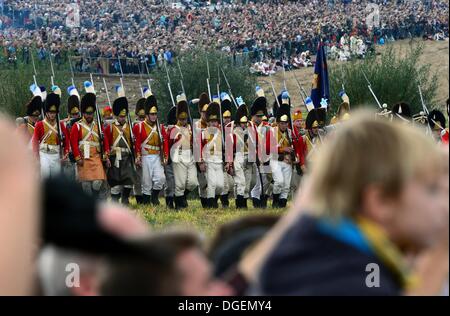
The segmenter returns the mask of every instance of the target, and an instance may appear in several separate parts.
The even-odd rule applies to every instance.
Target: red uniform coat
[[[34,153],[37,155],[39,154],[39,148],[42,141],[43,141],[47,144],[52,145],[60,145],[60,139],[59,135],[53,133],[48,137],[44,140],[44,138],[48,131],[48,127],[44,123],[43,121],[38,121],[35,125],[34,133],[32,139],[32,145]],[[64,124],[61,120],[60,122],[60,133],[64,136],[63,149],[63,155],[68,154],[70,150],[70,137]]]
[[[306,165],[305,164],[307,151],[307,147],[305,143],[304,139],[297,128],[295,127],[294,126],[293,139],[293,143],[296,155],[299,161],[300,166]]]
[[[133,132],[135,136],[136,143],[135,148],[136,157],[142,157],[142,148],[143,142],[147,139],[148,135],[149,135],[147,131],[149,128],[149,123],[145,121],[136,124],[133,128]],[[166,132],[164,125],[160,124],[160,130],[163,141],[162,146],[164,157],[167,161],[169,157],[169,137]],[[153,143],[149,145],[156,146],[162,147],[161,146],[159,138],[159,134],[158,137],[153,138],[148,141]]]
[[[84,119],[83,119],[78,122],[74,124],[71,130],[70,138],[70,142],[75,160],[79,160],[83,158],[82,154],[81,154],[79,146],[79,142],[83,140],[83,139],[86,135],[84,134],[86,133],[85,129],[81,127],[80,123],[82,122],[87,125],[88,125]],[[107,137],[103,137],[103,151],[105,155],[109,155],[109,143]],[[103,127],[101,128],[103,135],[105,135],[105,133]],[[97,131],[99,129],[96,127],[93,128]]]

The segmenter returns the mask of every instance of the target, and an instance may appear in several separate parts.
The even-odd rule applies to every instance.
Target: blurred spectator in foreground
[[[148,224],[132,214],[129,210],[115,204],[103,203],[98,203],[91,197],[85,194],[79,185],[66,179],[58,178],[46,180],[44,187],[43,247],[38,258],[38,276],[40,289],[43,295],[54,296],[76,296],[99,295],[99,276],[102,268],[107,261],[116,256],[131,256],[137,254],[128,241],[149,233]]]
[[[317,153],[302,194],[297,200],[291,213],[286,216],[262,242],[241,261],[240,270],[248,280],[254,282],[254,293],[266,295],[391,295],[414,294],[439,294],[448,279],[448,211],[448,156],[444,157],[440,147],[422,132],[410,126],[374,119],[372,115],[359,114],[352,117]]]
[[[38,175],[32,155],[26,146],[26,141],[23,135],[18,133],[13,133],[15,126],[0,115],[0,200],[2,204],[0,208],[0,240],[2,244],[0,248],[0,295],[29,295],[32,288],[33,262],[38,241],[38,223],[40,212]]]
[[[169,232],[167,233],[158,233],[134,242],[143,255],[139,257],[124,256],[115,258],[106,264],[106,268],[102,275],[100,287],[101,294],[110,296],[135,295],[204,296],[227,296],[233,294],[232,290],[223,282],[214,278],[211,265],[202,250],[200,241],[195,234],[180,232]]]
[[[208,253],[214,267],[214,275],[224,280],[233,287],[236,295],[244,295],[247,289],[248,285],[237,270],[237,265],[243,256],[259,241],[263,238],[266,234],[275,224],[278,220],[280,216],[270,215],[254,215],[240,218],[224,224],[218,228],[218,230],[210,245]]]

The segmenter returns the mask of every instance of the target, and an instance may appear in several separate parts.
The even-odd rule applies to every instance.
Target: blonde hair
[[[369,185],[377,185],[386,197],[395,198],[399,196],[406,182],[415,177],[424,177],[428,175],[438,175],[441,170],[442,156],[438,147],[433,141],[420,130],[411,126],[378,118],[372,113],[365,111],[352,115],[352,119],[344,124],[317,150],[312,158],[312,167],[310,176],[311,184],[310,206],[312,211],[319,215],[323,215],[332,217],[351,216],[360,211],[363,192]]]

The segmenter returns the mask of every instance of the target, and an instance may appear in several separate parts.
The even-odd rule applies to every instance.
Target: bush
[[[26,112],[26,104],[32,97],[29,87],[33,82],[34,70],[32,64],[26,64],[18,61],[16,65],[5,64],[0,66],[0,112],[3,112],[14,117],[24,116]],[[51,69],[49,60],[39,61],[35,56],[35,62],[37,75],[36,79],[39,86],[45,86],[48,94],[51,88]],[[61,115],[65,115],[65,110],[64,102],[67,100],[66,89],[71,83],[70,72],[60,71],[55,67],[55,76],[54,81],[61,89],[63,94],[62,98]]]
[[[402,101],[406,102],[411,105],[411,109],[413,114],[420,112],[422,107],[418,89],[418,84],[420,83],[425,103],[430,110],[435,107],[434,100],[437,89],[437,78],[436,74],[431,75],[430,70],[430,65],[419,66],[419,60],[423,53],[423,45],[413,46],[405,52],[389,47],[379,56],[372,55],[363,60],[347,62],[337,65],[330,69],[330,90],[331,96],[332,112],[336,111],[339,104],[342,102],[339,96],[339,92],[344,84],[346,92],[350,99],[352,109],[363,106],[379,107],[370,92],[367,86],[367,82],[362,72],[366,74],[371,83],[372,88],[381,104],[386,103],[390,109],[393,104]]]

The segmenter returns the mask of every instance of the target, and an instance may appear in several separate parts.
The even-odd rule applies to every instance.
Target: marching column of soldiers
[[[30,148],[37,157],[42,177],[52,177],[62,173],[78,181],[84,190],[100,199],[111,199],[126,205],[130,203],[130,197],[134,196],[137,204],[158,206],[161,197],[165,197],[167,208],[179,210],[188,207],[189,198],[199,197],[203,208],[208,209],[229,206],[233,196],[236,208],[245,209],[249,207],[249,199],[254,208],[265,208],[270,204],[274,208],[286,208],[288,200],[297,190],[302,176],[308,171],[308,162],[326,135],[350,118],[350,100],[344,91],[340,94],[342,101],[330,123],[326,126],[327,107],[313,108],[311,98],[306,98],[304,103],[309,111],[305,120],[299,106],[293,108],[288,91],[281,92],[270,109],[263,88],[256,87],[255,99],[249,107],[243,99],[224,92],[210,98],[207,93],[203,93],[196,99],[188,100],[184,93],[177,95],[175,105],[168,112],[165,121],[166,125],[159,123],[160,114],[157,99],[149,87],[145,87],[135,107],[135,119],[131,120],[129,105],[123,86],[116,86],[116,95],[111,108],[113,116],[106,119],[100,114],[93,82],[86,81],[84,85],[85,94],[81,97],[75,86],[68,87],[67,118],[60,121],[61,89],[54,85],[48,95],[45,88],[34,84],[29,88],[33,95],[26,107],[26,117],[16,119],[20,130],[28,136]],[[445,115],[438,110],[425,111],[412,115],[410,106],[405,102],[396,103],[389,111],[385,104],[376,117],[422,126],[426,132],[437,141],[448,144],[449,136]],[[190,112],[197,108],[200,119],[194,120]]]

